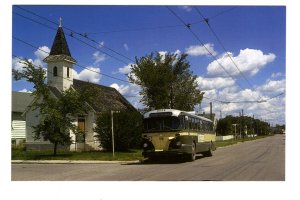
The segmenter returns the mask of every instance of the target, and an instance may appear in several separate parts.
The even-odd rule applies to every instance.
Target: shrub
[[[113,113],[114,131],[114,141],[115,151],[127,151],[132,148],[138,148],[140,147],[142,128],[142,116],[139,112],[126,111],[122,111],[119,113]],[[95,132],[98,134],[94,137],[97,137],[101,144],[101,145],[105,150],[112,151],[112,146],[111,113],[103,113],[98,116],[96,123]]]

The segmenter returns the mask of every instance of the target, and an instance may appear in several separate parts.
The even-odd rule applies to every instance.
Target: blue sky
[[[130,71],[129,66],[136,57],[140,57],[153,52],[159,52],[163,55],[165,52],[188,53],[188,57],[193,73],[198,76],[199,88],[205,92],[205,98],[201,105],[196,107],[196,110],[208,112],[208,103],[213,99],[213,109],[219,117],[221,111],[223,117],[230,114],[236,115],[244,109],[244,114],[268,121],[273,125],[285,123],[285,113],[286,53],[285,49],[286,43],[286,6],[197,6],[203,15],[209,19],[209,23],[227,50],[227,54],[194,7],[188,6],[170,6],[170,8],[187,23],[190,23],[193,31],[214,56],[209,55],[207,51],[186,27],[164,6],[20,6],[20,7],[57,23],[59,18],[62,17],[62,23],[71,53],[80,65],[120,79],[127,80],[126,74]],[[49,51],[56,33],[57,25],[29,13],[15,6],[13,6],[12,35],[45,51]],[[76,78],[114,87],[118,90],[136,107],[143,107],[139,100],[139,87],[128,83],[119,81],[75,66]],[[12,53],[24,58],[32,59],[35,64],[46,67],[42,60],[46,54],[13,38],[12,43]],[[94,46],[94,49],[68,36],[70,32],[67,28],[83,34],[103,45],[102,47],[82,37],[74,35],[78,38]],[[24,81],[12,81],[12,91],[31,91],[32,87]],[[249,100],[268,100],[264,103],[235,103],[225,104],[218,101],[239,102]],[[53,30],[24,18],[19,15],[29,18],[54,28]],[[13,57],[13,68],[20,69],[20,64]],[[242,76],[229,58],[228,53],[244,75]],[[219,66],[215,59],[222,64],[231,77]],[[119,54],[108,50],[107,48],[112,49]],[[103,53],[104,52],[114,56],[112,57]],[[275,98],[271,97],[284,93]]]

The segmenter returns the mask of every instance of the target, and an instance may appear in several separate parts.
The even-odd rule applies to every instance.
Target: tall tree
[[[54,97],[51,93],[49,88],[45,82],[45,71],[41,68],[34,67],[32,63],[28,61],[24,61],[25,66],[23,71],[19,71],[13,70],[13,75],[15,80],[24,79],[33,84],[34,90],[32,94],[35,96],[35,100],[32,105],[32,109],[39,109],[40,115],[40,121],[38,125],[33,127],[35,135],[34,138],[36,140],[42,137],[46,141],[50,141],[53,145],[53,152],[55,156],[57,153],[57,149],[58,145],[70,145],[72,142],[70,135],[70,130],[76,135],[81,135],[83,134],[73,122],[72,117],[86,113],[89,109],[86,103],[91,101],[94,88],[86,88],[80,92],[80,93],[71,88],[67,90],[62,92],[61,95]]]
[[[139,85],[142,89],[140,93],[143,96],[141,100],[149,109],[153,108],[157,109],[168,108],[183,110],[193,110],[195,105],[201,103],[204,93],[199,90],[196,80],[196,76],[192,74],[189,63],[186,59],[188,54],[179,55],[174,53],[166,53],[164,56],[157,52],[154,57],[154,52],[141,58],[136,58],[136,64],[131,65],[131,71],[128,76],[130,81],[135,84]]]

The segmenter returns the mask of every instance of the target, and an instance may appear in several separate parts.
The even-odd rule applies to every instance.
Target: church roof
[[[23,113],[27,107],[31,102],[34,98],[35,97],[30,94],[32,93],[17,92],[13,91],[12,93],[12,97],[11,101],[12,105],[12,112],[19,112]]]
[[[118,91],[114,88],[96,84],[79,80],[75,79],[73,79],[73,88],[79,92],[87,86],[93,86],[95,90],[100,93],[97,96],[96,94],[94,102],[89,105],[97,112],[108,112],[112,110],[116,111],[125,110],[137,111]]]
[[[66,40],[63,29],[62,27],[58,27],[58,29],[55,38],[53,42],[49,56],[44,59],[45,62],[49,62],[59,60],[66,60],[71,62],[76,63],[76,60],[73,58],[72,57]]]

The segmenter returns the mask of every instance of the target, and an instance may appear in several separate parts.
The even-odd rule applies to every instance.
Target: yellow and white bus
[[[143,156],[146,158],[165,155],[186,155],[193,162],[196,158],[196,154],[200,153],[205,156],[212,156],[212,151],[216,150],[215,140],[216,142],[216,135],[213,127],[213,123],[210,119],[183,111],[172,109],[161,109],[148,112],[144,114],[144,130],[142,135],[143,139]]]

